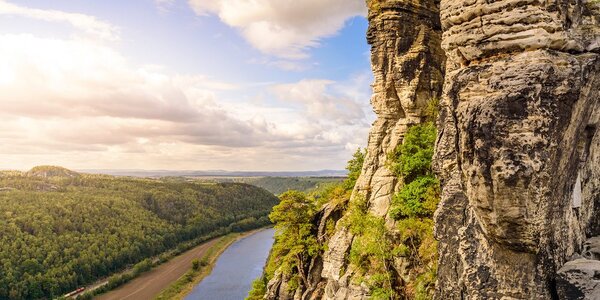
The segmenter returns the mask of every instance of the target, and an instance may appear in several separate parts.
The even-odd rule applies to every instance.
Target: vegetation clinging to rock
[[[357,196],[352,201],[349,206],[348,212],[342,222],[343,225],[349,228],[354,237],[349,256],[349,262],[361,276],[365,275],[365,277],[358,277],[368,285],[373,299],[395,299],[397,295],[394,287],[397,283],[397,278],[392,271],[391,265],[397,249],[394,249],[393,238],[390,231],[386,227],[384,219],[373,215],[369,213],[365,197],[361,196]]]
[[[437,113],[437,100],[431,100],[425,112],[427,122],[409,127],[401,143],[388,157],[388,168],[396,174],[401,184],[398,192],[394,195],[388,215],[397,222],[392,226],[387,226],[384,218],[369,214],[367,201],[359,195],[353,199],[343,222],[354,235],[348,262],[356,269],[360,281],[369,287],[372,299],[396,299],[400,298],[419,299],[432,299],[437,265],[437,244],[433,237],[433,216],[440,198],[439,182],[432,173],[431,166],[436,136],[436,129],[433,122]],[[398,264],[409,266],[399,271]]]
[[[366,152],[358,149],[348,163],[346,168],[349,173],[348,178],[343,182],[325,184],[308,194],[297,191],[288,191],[280,196],[281,201],[279,205],[275,206],[270,216],[271,220],[275,223],[276,235],[275,241],[262,276],[254,281],[253,286],[246,300],[253,300],[263,299],[266,292],[268,282],[278,273],[285,277],[289,292],[293,293],[298,287],[305,291],[310,284],[307,271],[310,271],[317,258],[322,256],[328,237],[333,233],[336,220],[331,219],[323,220],[318,218],[326,205],[344,211],[352,191],[361,171]],[[325,222],[325,231],[322,236],[318,236],[318,222]]]
[[[314,225],[313,221],[316,211],[315,203],[303,193],[296,191],[288,191],[280,196],[281,201],[279,205],[275,206],[272,213],[268,216],[275,225],[276,233],[274,246],[272,251],[277,254],[281,272],[290,277],[290,288],[295,289],[301,283],[308,287],[308,279],[305,273],[305,268],[322,248],[317,241],[316,235],[314,233]]]
[[[348,161],[346,168],[348,171],[348,177],[344,183],[344,188],[348,190],[352,190],[355,185],[357,180],[361,173],[364,160],[366,154],[366,150],[364,151],[358,148],[353,155],[352,159]]]
[[[403,250],[403,257],[411,264],[411,270],[406,285],[405,292],[409,298],[422,299],[431,299],[433,296],[437,266],[437,243],[433,236],[433,216],[440,198],[440,192],[439,181],[432,175],[431,164],[434,145],[436,137],[436,129],[432,121],[412,126],[407,132],[402,144],[391,156],[392,168],[404,183],[398,193],[394,196],[390,210],[390,216],[396,220],[397,243]]]

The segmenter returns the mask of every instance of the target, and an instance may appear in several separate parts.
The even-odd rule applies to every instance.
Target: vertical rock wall
[[[556,299],[560,298],[556,282],[558,269],[581,250],[585,240],[600,233],[599,220],[600,185],[598,104],[600,96],[600,51],[599,3],[570,0],[523,1],[505,0],[494,1],[476,0],[470,1],[442,0],[440,13],[443,30],[442,46],[448,58],[440,118],[440,127],[435,158],[435,168],[442,181],[442,201],[437,210],[435,233],[440,242],[439,249],[440,256],[436,297],[440,299]],[[573,197],[580,176],[581,198]]]
[[[375,79],[371,102],[377,117],[370,132],[365,161],[361,175],[358,180],[352,197],[366,197],[370,213],[376,216],[387,218],[389,207],[398,183],[397,178],[387,167],[388,154],[401,144],[404,134],[410,125],[421,123],[424,118],[424,109],[430,100],[441,96],[443,80],[445,58],[441,48],[441,27],[439,21],[439,2],[432,0],[369,0],[369,26],[367,38],[372,47],[371,52],[371,61]],[[324,299],[356,299],[367,298],[368,292],[364,287],[353,285],[353,269],[347,265],[347,257],[353,238],[350,232],[338,223],[336,230],[328,245],[328,250],[325,254],[322,275],[327,283]]]
[[[388,153],[401,144],[408,127],[423,121],[423,110],[429,99],[442,97],[434,166],[442,184],[442,200],[436,213],[435,234],[440,243],[436,299],[600,299],[600,253],[600,202],[600,4],[599,0],[473,0],[469,1],[443,0],[439,3],[434,0],[368,0],[369,10],[368,42],[372,45],[372,66],[375,77],[371,102],[378,117],[371,130],[363,169],[352,196],[366,198],[370,214],[386,219],[390,230],[395,230],[388,213],[392,197],[401,183],[387,168]],[[368,287],[357,284],[356,274],[347,261],[354,236],[342,225],[343,209],[326,205],[316,222],[321,233],[327,220],[339,220],[324,254],[308,272],[312,274],[310,287],[293,292],[287,291],[285,278],[280,274],[269,283],[266,299],[369,299]]]

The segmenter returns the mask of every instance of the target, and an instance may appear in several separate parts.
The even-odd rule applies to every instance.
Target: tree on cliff
[[[314,225],[312,221],[317,210],[314,201],[310,199],[303,193],[296,191],[288,191],[280,196],[281,203],[273,208],[273,212],[269,216],[271,221],[275,223],[275,228],[277,232],[276,238],[275,251],[283,254],[280,261],[285,274],[289,275],[293,272],[296,273],[304,286],[308,286],[308,278],[304,271],[305,267],[320,249],[320,246],[313,232]]]
[[[348,161],[346,168],[348,172],[348,177],[344,183],[344,188],[349,189],[347,190],[352,190],[357,181],[359,176],[360,176],[366,153],[366,151],[362,151],[359,147],[353,155],[352,159]]]

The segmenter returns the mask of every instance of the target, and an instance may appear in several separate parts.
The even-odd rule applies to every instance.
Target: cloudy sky
[[[374,118],[369,102],[371,78],[365,33],[366,27],[364,0],[134,0],[130,1],[58,0],[0,0],[0,169],[25,169],[44,164],[59,165],[74,169],[160,169],[183,170],[201,169],[248,170],[301,170],[342,169],[354,150],[366,144],[368,129]]]

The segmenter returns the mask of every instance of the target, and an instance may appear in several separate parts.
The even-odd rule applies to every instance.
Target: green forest
[[[246,178],[243,182],[260,187],[270,191],[275,194],[278,195],[290,190],[294,190],[304,192],[309,192],[318,189],[343,181],[345,178],[327,177],[262,177],[260,178]]]
[[[201,182],[237,182],[246,183],[266,189],[276,195],[279,195],[290,190],[294,190],[304,192],[311,192],[315,190],[328,188],[327,187],[341,182],[345,179],[342,177],[283,177],[267,176],[265,177],[215,177],[205,178],[200,177],[198,178],[193,178]]]
[[[180,243],[216,232],[242,231],[270,224],[267,215],[279,201],[273,194],[261,188],[242,183],[198,183],[179,178],[157,179],[148,179],[81,174],[57,167],[37,167],[28,172],[6,171],[0,173],[0,299],[51,299],[131,266],[143,260],[177,247]]]

